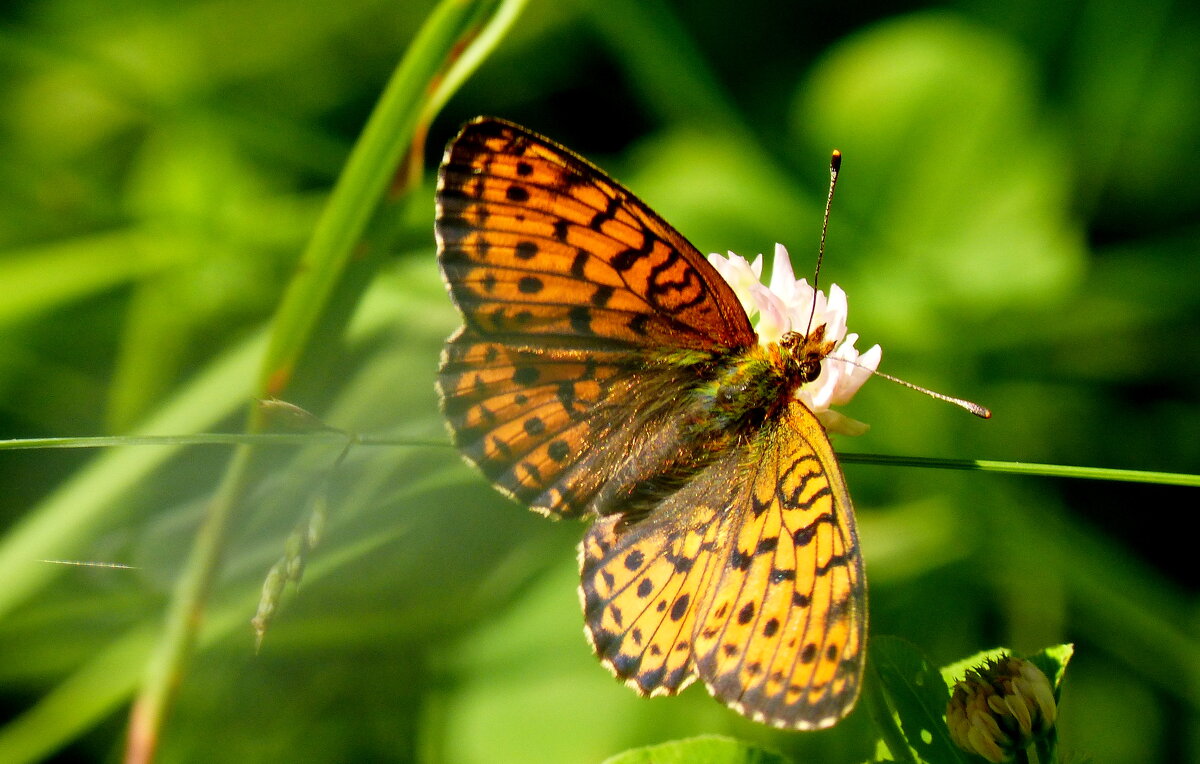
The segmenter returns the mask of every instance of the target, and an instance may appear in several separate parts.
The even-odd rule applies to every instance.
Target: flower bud
[[[1011,760],[1015,753],[1046,737],[1054,726],[1057,710],[1051,686],[1045,675],[1029,661],[1009,656],[990,661],[980,670],[968,670],[965,678],[955,685],[946,712],[947,723],[952,739],[962,749],[996,763]]]

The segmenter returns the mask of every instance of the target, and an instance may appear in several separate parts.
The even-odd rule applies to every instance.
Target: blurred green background
[[[1194,473],[1200,469],[1200,44],[1200,8],[1166,0],[862,5],[533,0],[495,53],[438,116],[430,132],[424,185],[398,208],[392,245],[341,318],[331,320],[287,397],[335,426],[420,444],[446,441],[432,385],[440,344],[458,322],[437,275],[432,236],[432,175],[445,140],[475,114],[499,115],[551,136],[608,169],[706,252],[769,253],[777,240],[789,246],[798,275],[812,270],[832,147],[845,154],[822,279],[845,287],[860,347],[882,344],[884,371],[993,408],[989,423],[880,380],[866,386],[846,413],[873,426],[867,435],[834,443],[846,452],[1011,460]],[[253,388],[262,336],[332,184],[397,61],[434,4],[427,2],[37,2],[7,4],[0,25],[0,438],[238,430]],[[829,732],[789,735],[742,720],[695,687],[672,699],[639,700],[596,663],[583,637],[573,549],[584,526],[546,521],[501,498],[444,446],[359,447],[333,476],[329,530],[257,656],[249,623],[263,576],[322,488],[337,447],[280,448],[237,516],[200,643],[165,731],[162,761],[362,760],[594,762],[630,747],[713,731],[763,743],[802,761],[863,761],[875,753],[862,709]],[[1063,698],[1060,745],[1078,762],[1200,761],[1200,617],[1194,532],[1195,489],[847,464],[871,585],[871,631],[912,640],[939,666],[996,644],[1030,652],[1063,640],[1077,645]],[[118,760],[132,694],[161,628],[164,607],[228,457],[225,447],[123,447],[99,451],[27,450],[0,454],[0,759]],[[63,567],[41,559],[117,561],[137,569]]]

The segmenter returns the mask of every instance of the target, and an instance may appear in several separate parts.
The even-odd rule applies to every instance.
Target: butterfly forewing
[[[438,180],[436,230],[441,271],[465,324],[446,344],[438,376],[443,408],[455,444],[501,491],[549,515],[594,515],[580,548],[581,592],[588,637],[605,667],[644,694],[672,694],[700,677],[715,696],[747,716],[783,727],[806,729],[829,726],[852,708],[861,679],[865,633],[865,585],[849,499],[826,434],[812,413],[791,399],[785,370],[762,367],[756,334],[731,288],[691,244],[623,187],[581,157],[516,125],[484,117],[469,123],[448,147]],[[749,387],[730,386],[729,395],[757,389],[756,403],[723,402],[704,389],[719,379],[747,379]],[[706,423],[719,412],[733,429]]]
[[[442,273],[467,323],[484,334],[527,342],[538,336],[581,347],[593,342],[622,346],[736,348],[753,344],[756,336],[736,298],[694,246],[615,181],[583,159],[544,138],[499,120],[483,119],[468,124],[448,148],[439,176],[436,225]]]
[[[603,172],[560,146],[510,123],[482,118],[468,124],[449,146],[439,174],[435,230],[439,244],[439,264],[451,295],[464,318],[465,326],[447,345],[438,377],[443,406],[456,445],[504,492],[551,515],[580,515],[598,488],[610,457],[590,455],[588,445],[602,436],[614,452],[637,436],[635,426],[650,418],[647,392],[675,381],[676,367],[656,359],[666,350],[687,348],[711,351],[752,345],[756,337],[736,298],[696,248]]]

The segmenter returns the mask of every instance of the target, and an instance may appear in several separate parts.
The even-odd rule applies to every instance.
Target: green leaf
[[[259,380],[260,392],[278,395],[286,388],[300,356],[305,352],[316,328],[376,209],[405,156],[419,163],[424,133],[438,106],[448,98],[454,88],[498,43],[512,23],[525,0],[477,0],[473,2],[443,1],[435,8],[397,66],[354,147],[322,213],[275,316]]]
[[[980,667],[992,660],[1009,655],[1016,655],[1027,659],[1046,675],[1053,687],[1056,701],[1058,700],[1062,681],[1067,664],[1073,655],[1073,644],[1062,644],[1046,648],[1031,656],[1022,656],[1007,648],[998,647],[982,651],[969,657],[943,667],[940,672],[948,688],[952,688],[954,684],[965,677],[967,670]]]
[[[953,688],[954,684],[964,678],[969,669],[978,668],[984,665],[989,661],[1013,654],[1011,648],[997,647],[982,651],[941,668],[941,674],[948,688]]]
[[[870,651],[870,660],[899,719],[901,728],[909,745],[921,760],[928,762],[966,762],[970,760],[950,740],[944,717],[949,691],[943,676],[914,645],[894,637],[883,636],[874,638]]]
[[[1049,679],[1054,692],[1055,702],[1059,701],[1062,682],[1067,665],[1073,656],[1074,645],[1068,643],[1046,648],[1033,655],[1028,657],[1029,661],[1039,668]]]
[[[1079,233],[1057,202],[1068,192],[1063,173],[1045,172],[1059,154],[1059,137],[1038,119],[1033,74],[1010,38],[949,14],[930,13],[893,19],[847,38],[823,58],[798,98],[795,124],[808,128],[821,145],[838,146],[846,156],[844,183],[854,182],[855,193],[842,196],[840,212],[866,221],[861,230],[870,240],[850,245],[862,251],[887,251],[889,257],[872,263],[872,277],[856,289],[856,311],[881,310],[916,340],[936,310],[986,318],[995,311],[1051,299],[1078,284],[1086,260]]]
[[[628,750],[607,759],[603,764],[671,764],[689,762],[704,762],[708,764],[785,764],[790,761],[777,753],[735,739],[715,735],[698,737]]]

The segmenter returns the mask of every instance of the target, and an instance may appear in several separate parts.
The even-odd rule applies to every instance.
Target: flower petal
[[[791,327],[786,306],[776,294],[761,284],[757,284],[751,292],[759,313],[759,319],[755,329],[759,336],[760,343],[765,344],[779,341],[782,337]]]
[[[785,247],[777,242],[775,246],[770,288],[774,292],[786,300],[794,290],[796,282],[789,255]]]
[[[752,263],[730,251],[727,256],[710,254],[708,260],[728,283],[751,319],[755,320],[755,330],[762,345],[777,343],[789,332],[811,333],[816,327],[824,327],[823,341],[831,343],[834,349],[823,359],[818,377],[796,389],[795,397],[811,409],[831,431],[857,434],[865,431],[866,425],[839,414],[829,412],[830,406],[846,404],[878,366],[881,358],[881,348],[877,345],[860,355],[855,346],[858,334],[847,334],[848,302],[845,292],[836,284],[830,284],[828,295],[811,287],[805,279],[796,280],[787,250],[781,243],[775,245],[769,288],[761,283],[763,260],[761,253]]]

